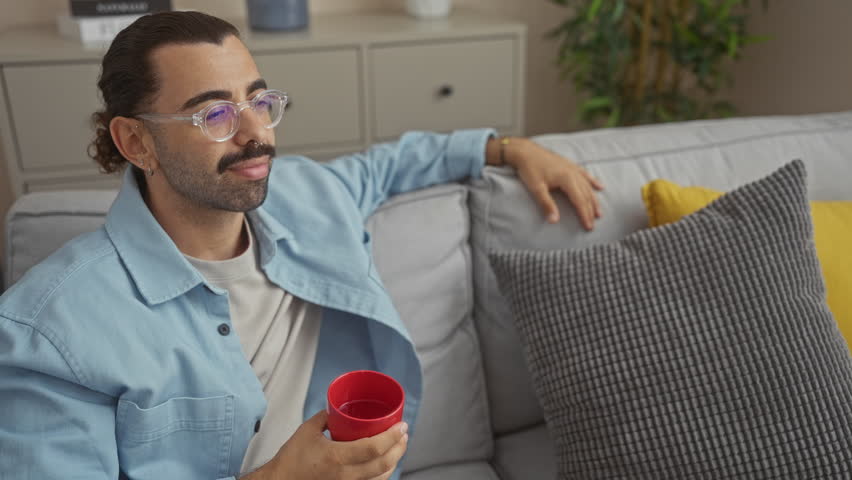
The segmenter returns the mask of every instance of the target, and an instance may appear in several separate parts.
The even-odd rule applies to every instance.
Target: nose
[[[237,131],[233,138],[238,145],[243,146],[252,141],[274,145],[275,139],[275,134],[273,129],[269,129],[265,127],[265,123],[258,114],[249,106],[245,106],[239,113],[240,119],[240,123]]]

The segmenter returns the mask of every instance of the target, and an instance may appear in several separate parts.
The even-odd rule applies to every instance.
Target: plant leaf
[[[613,22],[618,22],[622,17],[624,13],[626,0],[618,0],[615,8],[612,13],[611,18]]]
[[[727,52],[728,56],[732,58],[736,58],[738,52],[739,46],[739,36],[734,33],[731,33],[728,38],[727,47]]]
[[[595,20],[600,9],[603,3],[603,0],[593,0],[588,10],[586,18],[588,22]]]
[[[614,127],[619,125],[621,111],[619,107],[615,107],[610,114],[604,127]]]
[[[613,99],[608,97],[593,97],[586,100],[582,103],[580,108],[584,111],[588,111],[600,109],[605,107],[609,107],[613,105]]]

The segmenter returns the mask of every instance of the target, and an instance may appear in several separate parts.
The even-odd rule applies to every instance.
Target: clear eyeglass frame
[[[190,121],[194,126],[198,126],[207,137],[216,142],[223,142],[228,140],[236,134],[240,127],[242,111],[250,107],[256,113],[259,102],[263,99],[274,99],[273,101],[279,102],[277,111],[272,106],[269,110],[277,112],[269,119],[271,121],[263,126],[268,129],[276,127],[283,117],[283,114],[288,102],[288,97],[287,93],[279,90],[269,89],[260,92],[251,99],[238,103],[226,100],[219,100],[211,103],[198,112],[189,115],[153,113],[141,114],[134,116],[141,119],[157,121],[161,120]],[[207,119],[212,110],[228,104],[234,108],[234,119],[228,133],[223,136],[215,136],[210,130]]]

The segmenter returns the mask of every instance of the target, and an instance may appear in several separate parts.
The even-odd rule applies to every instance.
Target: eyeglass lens
[[[204,119],[206,130],[209,136],[215,139],[226,138],[236,131],[239,126],[239,114],[237,106],[233,104],[228,103],[218,105],[208,111]],[[268,129],[275,126],[281,118],[284,108],[284,98],[277,93],[269,92],[254,99],[253,106],[254,113]]]

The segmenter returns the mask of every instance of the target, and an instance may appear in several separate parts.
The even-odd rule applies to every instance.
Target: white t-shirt
[[[295,297],[269,281],[260,267],[258,248],[249,227],[249,246],[244,253],[234,258],[222,261],[208,261],[185,256],[213,286],[229,291],[231,321],[246,357],[262,385],[268,407],[260,429],[250,442],[241,469],[242,474],[255,470],[271,459],[303,422],[303,409],[317,349],[322,308]]]

